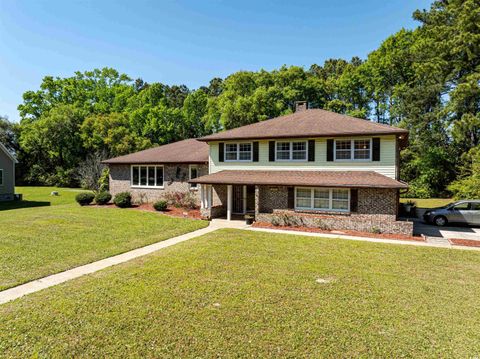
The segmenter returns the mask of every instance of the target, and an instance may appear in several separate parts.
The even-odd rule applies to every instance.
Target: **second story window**
[[[225,161],[252,161],[252,143],[227,143],[225,146]]]
[[[371,139],[359,139],[357,140],[335,140],[335,161],[367,161],[371,160]]]
[[[307,141],[292,141],[286,142],[276,142],[276,161],[307,161]]]

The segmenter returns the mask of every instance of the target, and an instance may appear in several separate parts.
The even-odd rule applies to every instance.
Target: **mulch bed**
[[[152,204],[148,203],[138,204],[131,205],[133,206],[127,209],[129,209],[145,211],[154,212],[174,217],[186,218],[195,219],[201,219],[200,209],[191,209],[179,208],[172,206],[168,206],[167,211],[157,211],[154,209]],[[104,205],[91,205],[92,207],[111,208],[116,208],[116,206],[112,203]]]
[[[409,236],[393,234],[378,234],[372,233],[362,232],[351,230],[335,230],[331,231],[327,230],[323,230],[318,228],[302,227],[302,226],[297,227],[283,226],[275,226],[270,223],[262,222],[256,222],[251,226],[260,228],[277,229],[295,231],[301,232],[320,233],[336,235],[347,235],[363,237],[375,238],[384,239],[403,240],[412,241],[425,242],[425,238],[419,237]]]
[[[475,247],[480,247],[480,241],[478,240],[460,239],[454,238],[450,238],[449,241],[454,245],[464,246]]]

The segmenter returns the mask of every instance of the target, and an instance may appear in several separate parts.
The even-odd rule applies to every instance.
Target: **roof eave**
[[[338,134],[332,133],[314,134],[316,133],[308,134],[302,134],[298,135],[294,134],[279,135],[267,136],[262,135],[256,136],[244,136],[222,137],[217,137],[211,138],[207,137],[199,138],[198,141],[209,142],[219,141],[240,140],[259,140],[293,138],[314,138],[337,137],[364,136],[373,136],[396,135],[394,136],[403,135],[408,135],[408,130],[402,131],[385,131],[372,133],[360,132],[354,132],[344,133]]]
[[[120,165],[131,165],[152,164],[160,164],[158,165],[165,164],[207,164],[209,160],[199,161],[157,161],[159,160],[151,161],[127,161],[129,160],[123,161],[114,161],[106,160],[101,162],[102,164],[113,165],[117,164]]]

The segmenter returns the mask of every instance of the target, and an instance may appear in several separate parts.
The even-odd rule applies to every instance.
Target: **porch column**
[[[257,185],[255,185],[255,218],[256,220],[259,214],[260,203],[260,187]]]
[[[232,185],[227,185],[227,220],[229,221],[231,220],[232,206],[233,199],[232,192]]]
[[[201,209],[205,209],[205,186],[204,184],[200,184],[200,193],[201,205]]]
[[[243,187],[243,213],[246,214],[247,212],[247,187],[245,184]]]
[[[211,211],[212,207],[212,195],[213,187],[212,185],[208,185],[207,188],[207,206],[210,211]]]

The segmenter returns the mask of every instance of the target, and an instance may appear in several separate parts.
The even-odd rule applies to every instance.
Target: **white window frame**
[[[130,178],[130,187],[133,188],[143,188],[160,189],[164,189],[165,177],[164,165],[145,165],[139,164],[137,165],[131,165]],[[141,180],[140,171],[141,166],[142,167],[146,167],[147,169],[147,185],[141,185],[139,184]],[[148,176],[149,168],[153,168],[152,167],[155,169],[154,173],[155,181],[155,185],[153,186],[149,186],[148,183]],[[157,168],[162,168],[163,176],[163,181],[161,185],[157,185]],[[138,167],[138,175],[139,183],[134,185],[133,180],[133,175],[134,167]]]
[[[230,143],[226,142],[224,146],[224,162],[253,162],[253,142],[238,142]],[[250,145],[250,152],[249,150],[250,155],[250,159],[248,160],[241,160],[240,157],[240,145],[242,144],[246,144]],[[236,153],[236,159],[232,160],[231,159],[227,159],[227,152],[230,153]],[[229,146],[230,145],[236,145],[236,152],[231,151],[227,151],[227,146]],[[247,151],[241,151],[244,152],[249,152]]]
[[[192,169],[195,168],[197,172],[197,177],[194,178],[198,178],[199,176],[199,169],[198,165],[194,165],[190,164],[189,167],[189,180],[191,180],[193,179],[191,173],[192,175]],[[190,189],[194,191],[198,190],[198,184],[196,183],[190,183]]]
[[[4,170],[0,168],[0,186],[3,186],[4,184]]]
[[[294,192],[294,206],[295,210],[323,211],[326,212],[341,212],[346,213],[350,212],[351,194],[351,190],[348,188],[335,188],[313,187],[295,187]],[[348,190],[348,209],[333,209],[333,190]],[[314,208],[314,189],[321,189],[329,191],[329,209],[321,208]],[[299,189],[306,190],[310,190],[310,207],[297,207],[297,190]]]
[[[371,162],[373,153],[372,152],[372,138],[356,138],[352,139],[346,138],[344,139],[335,139],[334,142],[334,161],[337,162]],[[369,141],[369,158],[367,159],[356,159],[354,158],[355,148],[355,141],[359,141],[360,140],[364,141],[367,140]],[[337,141],[350,141],[351,145],[350,152],[350,158],[348,159],[337,159]]]
[[[275,141],[275,161],[278,162],[307,162],[309,157],[308,149],[308,141],[300,140],[287,140],[283,141],[279,140],[280,141]],[[300,142],[305,144],[305,155],[306,153],[305,159],[293,159],[293,145],[294,141],[296,143],[300,143]],[[279,159],[277,155],[278,151],[277,146],[278,143],[289,143],[289,159]]]

